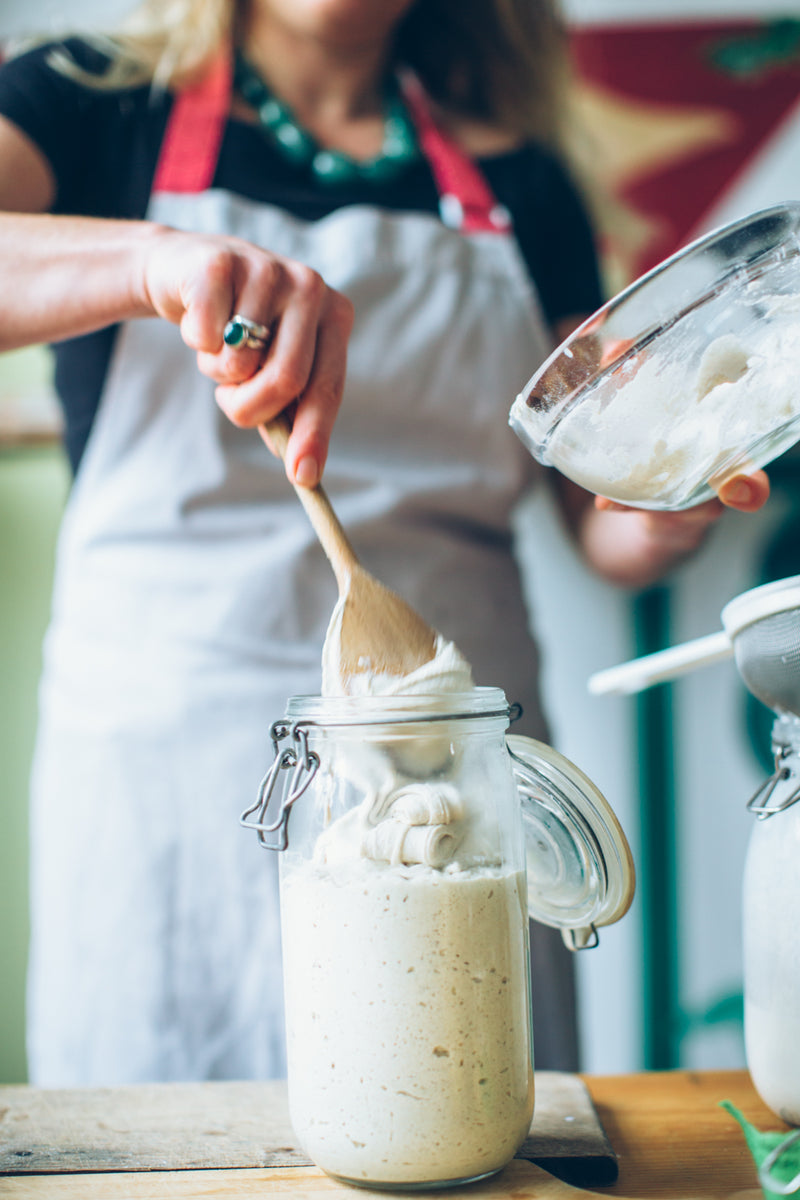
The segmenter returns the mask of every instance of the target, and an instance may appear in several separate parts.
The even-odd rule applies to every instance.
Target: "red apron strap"
[[[225,125],[230,109],[232,85],[232,64],[230,54],[226,52],[218,57],[200,82],[176,94],[163,139],[153,183],[153,192],[194,193],[206,190],[212,184]]]
[[[153,192],[198,193],[212,185],[225,124],[229,112],[232,86],[232,60],[228,52],[218,57],[201,81],[176,95],[167,125],[153,183]],[[512,228],[508,210],[498,203],[482,172],[460,148],[442,132],[433,119],[424,89],[412,73],[404,71],[401,78],[403,94],[418,135],[421,149],[431,168],[440,198],[440,215],[445,224],[464,233],[483,232],[506,233]]]
[[[482,171],[456,144],[444,134],[434,120],[426,93],[414,73],[404,70],[400,77],[403,96],[416,129],[421,150],[431,169],[439,193],[440,213],[443,223],[464,233],[482,232],[507,233],[511,228],[511,218],[507,209],[497,201]]]

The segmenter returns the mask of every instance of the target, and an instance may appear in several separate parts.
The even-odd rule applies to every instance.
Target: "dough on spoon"
[[[471,691],[474,687],[470,665],[455,645],[437,632],[434,657],[405,676],[373,672],[368,662],[363,663],[363,668],[344,681],[341,665],[341,629],[346,597],[339,599],[332,614],[322,651],[322,695],[327,696],[346,695],[369,696],[434,695]]]

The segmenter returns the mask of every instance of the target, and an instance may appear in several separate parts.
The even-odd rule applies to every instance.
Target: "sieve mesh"
[[[733,639],[735,662],[745,685],[756,698],[775,711],[800,717],[800,606],[765,616],[737,631]]]

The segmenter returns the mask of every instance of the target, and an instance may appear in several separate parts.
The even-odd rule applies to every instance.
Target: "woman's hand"
[[[717,498],[691,508],[675,512],[643,510],[620,504],[598,495],[594,499],[595,510],[601,512],[635,513],[644,534],[667,553],[679,556],[690,553],[699,547],[711,526],[721,517],[726,507],[749,513],[757,511],[767,502],[770,492],[769,479],[764,471],[758,471],[749,476],[741,475],[731,478],[721,485]]]
[[[561,476],[557,481],[557,489],[566,517],[589,564],[602,576],[619,585],[638,588],[651,585],[697,550],[710,530],[728,507],[743,512],[754,512],[763,507],[769,496],[769,479],[763,470],[750,475],[733,477],[720,487],[718,497],[692,508],[676,512],[645,510],[623,505],[600,496],[593,497]]]
[[[144,248],[142,287],[152,311],[179,326],[183,340],[196,351],[199,370],[217,383],[216,399],[227,416],[237,426],[254,427],[267,422],[290,405],[295,405],[292,434],[286,452],[287,475],[301,486],[315,486],[322,474],[332,428],[341,402],[345,378],[347,345],[353,322],[352,304],[308,267],[234,237],[189,234],[160,226]],[[263,349],[227,346],[222,339],[225,326],[235,313],[269,328],[269,336]]]
[[[48,215],[57,191],[52,166],[32,140],[7,119],[0,117],[0,266],[4,279],[15,281],[0,294],[0,350],[70,338],[130,319],[158,315],[178,325],[185,342],[196,351],[199,369],[217,383],[217,401],[235,425],[258,426],[296,402],[293,429],[286,453],[286,471],[296,483],[312,487],[321,475],[344,386],[347,345],[353,321],[352,305],[310,268],[236,238],[179,231],[149,222]],[[270,328],[270,339],[264,350],[226,347],[223,340],[224,327],[235,313]]]
[[[706,526],[719,519],[726,507],[745,512],[754,512],[762,508],[769,498],[770,490],[769,479],[762,469],[750,475],[739,475],[731,477],[720,486],[717,499],[713,499],[695,507],[675,513],[647,511],[613,501],[601,496],[594,496],[595,507],[600,511],[637,512],[650,517],[670,519],[668,523],[678,528],[684,523],[689,528],[703,522]],[[677,522],[670,520],[677,517]]]
[[[186,343],[196,351],[199,369],[217,383],[217,401],[235,424],[250,427],[270,420],[290,405],[294,406],[294,424],[286,455],[286,470],[293,482],[312,487],[321,475],[344,386],[347,347],[353,319],[352,304],[310,268],[236,238],[180,231],[146,221],[123,221],[32,213],[0,212],[0,268],[13,285],[0,294],[0,351],[72,338],[131,319],[159,316],[177,324]],[[227,347],[222,339],[226,323],[237,313],[270,329],[268,344],[261,350]],[[3,125],[0,119],[0,158],[4,146]],[[4,190],[0,179],[0,209]]]

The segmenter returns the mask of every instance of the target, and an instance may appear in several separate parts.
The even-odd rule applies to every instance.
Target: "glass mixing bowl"
[[[800,439],[800,204],[784,204],[717,229],[670,257],[608,302],[563,342],[534,375],[511,407],[510,424],[535,457],[591,491],[622,503],[649,509],[680,510],[709,499],[732,475],[753,473]]]

